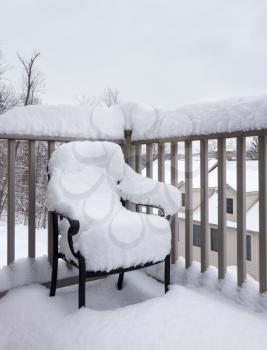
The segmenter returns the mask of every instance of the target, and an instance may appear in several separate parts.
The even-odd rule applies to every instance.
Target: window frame
[[[211,227],[210,230],[210,250],[216,252],[218,252],[219,248],[219,233],[218,229]]]
[[[226,200],[226,210],[227,214],[229,214],[233,215],[234,213],[234,199],[231,197],[227,197]],[[228,203],[230,202],[231,204]],[[229,209],[230,207],[230,211]]]
[[[197,247],[201,247],[201,226],[198,224],[193,224],[193,246]],[[197,231],[195,230],[197,227]]]
[[[252,242],[251,235],[247,234],[246,237],[246,260],[251,261],[252,259],[252,253],[251,244]]]
[[[185,207],[185,193],[181,193],[181,203],[182,207]]]

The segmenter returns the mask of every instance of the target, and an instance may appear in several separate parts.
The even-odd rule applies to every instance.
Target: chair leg
[[[56,292],[57,284],[58,264],[58,258],[57,254],[54,253],[53,255],[52,262],[52,274],[51,278],[50,293],[50,297],[55,296]]]
[[[165,288],[165,292],[166,294],[169,289],[169,287],[168,289],[170,282],[170,254],[166,256],[165,261],[165,271],[164,282]]]
[[[85,293],[86,275],[86,266],[84,257],[79,254],[78,254],[79,272],[79,308],[84,307],[85,305]]]
[[[124,276],[124,272],[120,272],[122,273],[119,273],[119,278],[118,279],[117,286],[118,290],[121,290],[122,288],[123,280]]]

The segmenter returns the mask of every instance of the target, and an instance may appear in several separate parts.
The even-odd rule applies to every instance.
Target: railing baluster
[[[237,280],[238,286],[241,286],[246,279],[246,137],[238,137],[237,140]]]
[[[260,292],[262,293],[267,291],[267,136],[258,136],[259,152],[259,170],[258,168],[259,176],[259,274]]]
[[[158,143],[158,181],[164,182],[165,180],[165,144],[163,143]]]
[[[120,146],[124,157],[125,163],[126,161],[126,157],[127,159],[126,154],[126,148],[125,144],[121,144]]]
[[[146,144],[146,176],[152,178],[153,178],[153,144]]]
[[[136,144],[135,149],[135,171],[140,174],[142,173],[142,156],[141,151],[142,145],[140,144]],[[136,207],[136,211],[139,212],[143,211],[142,210],[142,206],[137,205]]]
[[[135,146],[131,144],[129,144],[128,149],[128,162],[129,166],[133,169],[135,169]],[[126,205],[129,210],[136,211],[137,207],[137,205],[133,203],[129,202],[128,201],[127,205]]]
[[[200,171],[201,199],[200,197],[201,203],[201,272],[205,272],[207,270],[209,263],[209,199],[208,176],[208,139],[203,139],[200,143],[200,167],[201,167]]]
[[[193,255],[193,251],[192,247],[193,241],[193,233],[192,200],[192,141],[188,140],[185,143],[185,262],[186,268],[190,267],[192,263]]]
[[[165,144],[163,143],[158,143],[158,181],[165,182]]]
[[[176,263],[178,256],[178,216],[179,215],[175,214],[172,219],[171,225],[172,235],[172,242],[171,247],[172,245],[171,253],[171,257],[172,263]],[[171,145],[171,184],[177,187],[178,183],[178,155],[177,153],[178,149],[177,142],[172,142]]]
[[[124,143],[122,145],[122,149],[124,156],[125,162],[129,165],[130,165],[130,161],[131,153],[130,149],[132,148],[131,143],[131,139],[132,131],[130,130],[125,130],[124,133]]]
[[[9,139],[8,142],[8,212],[7,235],[7,265],[13,262],[15,258],[15,167],[16,145],[16,141]]]
[[[227,264],[226,257],[227,259],[226,242],[226,142],[225,138],[219,138],[218,141],[218,233],[219,237],[218,238],[219,243],[218,250],[218,279],[224,279],[227,268]]]
[[[153,178],[153,144],[146,144],[146,176],[152,178]],[[147,213],[151,214],[152,213],[152,209],[151,207],[147,207]]]
[[[135,169],[137,173],[141,174],[142,172],[142,159],[141,150],[142,146],[141,144],[137,144],[135,147]]]
[[[135,146],[131,145],[130,145],[129,149],[129,153],[128,163],[134,170],[135,168]]]
[[[52,216],[50,212],[48,215],[48,259],[50,263],[52,262],[53,250],[53,229]],[[55,142],[51,141],[49,141],[48,144],[48,162],[52,154],[55,149]]]
[[[30,140],[32,141],[29,141],[29,204],[28,211],[29,209],[28,228],[28,256],[32,258],[36,257],[35,256],[35,243],[36,239],[35,234],[35,227],[36,205],[36,171],[35,148],[35,144],[36,144],[34,140]]]

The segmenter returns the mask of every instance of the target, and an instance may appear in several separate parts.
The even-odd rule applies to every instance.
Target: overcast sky
[[[29,56],[34,48],[41,51],[40,66],[46,82],[44,102],[54,104],[74,104],[76,96],[83,94],[97,97],[106,86],[119,89],[124,99],[147,103],[160,107],[173,109],[179,105],[234,96],[243,96],[267,93],[267,0],[94,0],[2,0],[0,12],[0,48],[12,68],[7,75],[17,84],[20,76],[16,55],[18,51],[24,56]]]

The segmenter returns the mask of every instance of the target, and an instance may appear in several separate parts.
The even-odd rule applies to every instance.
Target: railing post
[[[172,219],[171,226],[172,233],[171,254],[171,261],[173,264],[177,261],[178,255],[178,216],[179,215],[175,214]],[[177,142],[172,142],[171,145],[171,183],[172,185],[177,187],[178,183],[178,147]]]
[[[35,232],[35,227],[36,205],[36,169],[35,146],[35,141],[31,140],[30,142],[29,140],[29,204],[28,211],[29,215],[28,222],[28,256],[32,258],[36,257],[35,256],[35,239],[36,241]]]
[[[150,144],[146,144],[146,176],[152,178],[153,178],[153,145],[151,142]],[[147,213],[151,214],[152,213],[152,209],[151,207],[147,207]]]
[[[267,136],[258,136],[259,156],[259,210],[259,274],[260,292],[262,293],[267,291]]]
[[[192,263],[193,257],[193,252],[192,248],[193,242],[193,223],[192,192],[192,141],[188,140],[185,143],[185,262],[186,268],[190,267]]]
[[[52,263],[53,251],[53,226],[52,215],[49,211],[48,216],[48,259],[50,263]],[[52,154],[55,149],[55,142],[53,141],[49,141],[48,144],[48,162]]]
[[[226,244],[226,142],[225,138],[219,138],[218,141],[218,233],[219,237],[218,238],[219,242],[218,253],[218,279],[224,279],[227,268],[227,262],[226,257],[227,259]]]
[[[16,140],[9,139],[8,142],[8,212],[7,235],[7,265],[13,262],[15,258],[15,167],[16,145]]]
[[[246,137],[238,137],[237,140],[237,280],[238,286],[242,286],[246,279]]]
[[[207,270],[209,263],[209,199],[208,176],[208,139],[202,139],[200,143],[200,174],[201,196],[201,254],[201,272],[205,272]]]

